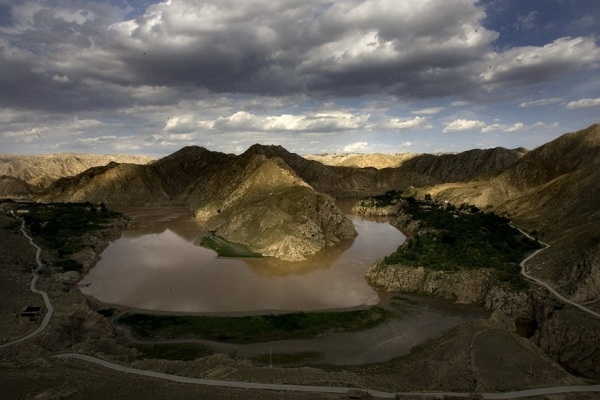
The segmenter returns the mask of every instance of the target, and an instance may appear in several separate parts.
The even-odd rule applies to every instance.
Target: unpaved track
[[[36,288],[37,281],[39,280],[40,272],[44,267],[41,261],[41,249],[25,231],[25,222],[23,221],[21,226],[21,230],[24,236],[29,240],[31,245],[36,248],[36,262],[38,267],[33,272],[33,277],[30,286],[30,290],[35,293],[42,295],[45,305],[47,311],[41,323],[36,330],[25,336],[17,340],[0,345],[0,348],[4,348],[29,339],[39,334],[47,327],[54,312],[54,309],[46,292],[43,291]]]
[[[561,301],[568,304],[573,306],[597,318],[600,318],[600,313],[594,311],[563,296],[547,283],[529,274],[526,269],[525,264],[539,253],[549,248],[550,246],[549,244],[539,241],[544,247],[537,250],[526,258],[520,263],[521,269],[521,274],[529,280],[534,282],[544,287],[557,298]],[[522,230],[517,228],[523,234],[531,239],[535,240],[534,238]]]
[[[70,353],[58,355],[53,357],[64,359],[75,359],[90,362],[117,371],[166,380],[182,383],[221,387],[265,390],[328,393],[345,394],[352,388],[344,387],[312,386],[256,383],[249,382],[228,381],[186,377],[145,370],[136,369],[116,364],[97,358],[80,354]],[[500,393],[480,393],[484,399],[509,399],[567,393],[585,393],[600,392],[600,385],[590,385],[588,386],[565,386],[542,388]],[[399,393],[393,393],[374,390],[366,390],[371,396],[379,398],[396,398],[397,394],[409,396],[417,394],[415,392]],[[429,393],[419,393],[420,395],[455,396],[467,397],[471,393],[441,392],[431,392]]]

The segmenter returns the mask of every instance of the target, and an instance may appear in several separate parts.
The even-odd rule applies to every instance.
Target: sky
[[[239,154],[255,143],[280,145],[298,154],[337,153],[457,152],[475,148],[535,148],[567,132],[580,130],[600,121],[600,0],[166,0],[0,0],[0,153],[33,154],[64,152],[138,154],[161,157],[193,144],[212,150]]]

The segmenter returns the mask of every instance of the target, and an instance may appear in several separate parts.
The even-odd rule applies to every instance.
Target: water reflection
[[[364,270],[369,264],[395,250],[405,239],[400,232],[385,222],[365,220],[355,215],[349,215],[359,233],[358,237],[327,249],[304,262],[286,262],[274,259],[239,259],[217,258],[214,251],[193,245],[197,237],[203,234],[202,227],[183,209],[145,207],[121,209],[141,223],[137,228],[126,231],[103,252],[98,263],[83,280],[93,284],[81,291],[104,302],[124,305],[143,309],[186,312],[212,312],[274,310],[307,310],[341,308],[376,304],[379,300],[377,294],[363,279]]]

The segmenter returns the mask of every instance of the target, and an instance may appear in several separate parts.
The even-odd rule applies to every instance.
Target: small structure
[[[20,314],[21,318],[28,318],[30,322],[31,321],[37,321],[40,315],[41,315],[42,307],[40,306],[33,306],[29,305],[22,310]]]
[[[373,397],[366,391],[358,389],[351,389],[347,392],[346,399],[351,400],[369,399]]]

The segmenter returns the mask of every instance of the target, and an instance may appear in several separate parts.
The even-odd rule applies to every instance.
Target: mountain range
[[[290,152],[279,146],[254,145],[241,155],[220,153],[192,145],[148,164],[112,162],[73,174],[65,166],[62,177],[50,184],[32,185],[36,181],[50,181],[52,177],[24,179],[28,176],[13,159],[8,169],[6,160],[1,165],[0,196],[45,201],[87,201],[110,204],[151,205],[185,205],[211,229],[230,241],[243,243],[263,254],[288,259],[300,259],[313,254],[324,246],[349,238],[354,234],[332,199],[348,197],[359,198],[392,190],[401,190],[416,196],[430,195],[436,200],[472,204],[507,214],[519,225],[538,234],[553,246],[548,250],[546,267],[540,273],[576,298],[589,300],[600,297],[598,266],[600,246],[600,207],[596,199],[600,198],[600,125],[596,124],[580,131],[566,134],[533,150],[496,148],[483,150],[477,149],[455,154],[411,154],[400,161],[396,167],[366,168],[325,164]],[[41,170],[52,170],[38,164]]]

